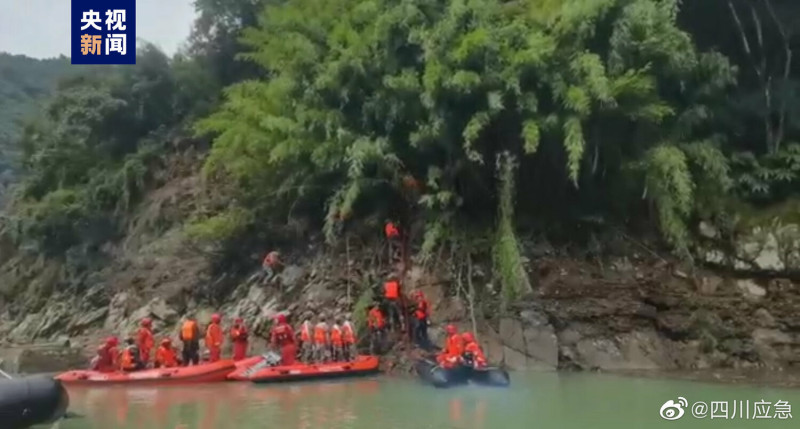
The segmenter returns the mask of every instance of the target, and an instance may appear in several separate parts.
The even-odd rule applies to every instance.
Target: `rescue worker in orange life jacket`
[[[144,367],[140,359],[140,352],[133,338],[128,338],[126,341],[126,346],[121,353],[119,361],[120,369],[127,372],[135,371],[143,369]]]
[[[313,333],[314,349],[314,360],[319,363],[328,361],[330,358],[330,352],[329,348],[330,342],[329,331],[329,327],[327,323],[325,314],[324,313],[320,315],[318,323],[314,327]]]
[[[180,338],[183,343],[182,358],[182,362],[183,366],[187,366],[191,364],[196,365],[198,364],[200,359],[199,354],[200,329],[196,321],[192,315],[187,315],[187,319],[182,325],[180,333]]]
[[[300,343],[300,358],[302,362],[309,363],[313,362],[314,358],[313,331],[313,325],[311,320],[312,316],[312,313],[308,312],[304,314],[304,320],[300,326],[298,332]]]
[[[472,333],[466,331],[462,336],[464,343],[464,351],[463,355],[465,364],[469,364],[477,369],[486,367],[488,363],[486,358],[480,346],[476,341]]]
[[[150,355],[151,351],[154,347],[154,340],[151,328],[152,324],[151,320],[148,318],[144,318],[141,322],[139,330],[137,332],[136,342],[140,352],[140,359],[143,365],[146,367],[150,360]]]
[[[456,366],[461,363],[463,351],[464,350],[463,337],[459,335],[454,325],[451,324],[446,326],[445,332],[446,330],[447,336],[445,346],[442,352],[437,357],[437,362],[444,368],[451,368]]]
[[[270,342],[272,346],[280,350],[281,356],[281,365],[291,365],[295,363],[296,357],[296,348],[295,335],[291,326],[287,323],[287,319],[285,315],[279,314],[276,319],[276,325],[271,329]]]
[[[242,318],[235,318],[233,326],[230,331],[230,336],[233,343],[233,360],[236,361],[242,360],[246,358],[248,343],[248,332],[246,327]]]
[[[401,309],[400,297],[401,293],[400,288],[400,283],[396,275],[391,275],[384,284],[384,299],[389,330],[396,331],[402,330]]]
[[[342,330],[343,350],[343,355],[344,359],[349,361],[355,359],[357,355],[356,344],[356,335],[350,319],[350,315],[349,313],[345,315],[345,320],[342,325],[341,330]]]
[[[114,371],[117,367],[118,354],[119,354],[117,349],[118,341],[117,337],[109,337],[104,342],[97,350],[97,356],[92,361],[90,365],[90,369],[102,372],[109,372]]]
[[[216,362],[220,360],[221,356],[221,350],[224,339],[222,328],[220,326],[221,318],[219,314],[213,314],[211,317],[211,322],[207,327],[205,339],[205,344],[209,352],[209,362]]]
[[[378,304],[374,303],[368,313],[367,319],[367,323],[370,334],[370,353],[374,354],[383,348],[383,346],[385,335],[385,319],[381,310]]]
[[[414,339],[419,347],[425,350],[430,350],[432,347],[428,335],[428,331],[430,312],[430,306],[422,291],[417,291],[414,295],[415,300],[414,319]]]
[[[177,367],[180,363],[175,351],[172,347],[171,339],[165,337],[156,351],[155,360],[155,368],[168,368]]]
[[[339,362],[344,359],[343,352],[343,345],[344,347],[341,325],[340,327],[341,320],[339,316],[334,318],[334,323],[331,327],[330,332],[331,352],[332,360],[335,362]]]
[[[399,227],[394,224],[390,219],[386,219],[385,223],[384,232],[387,240],[388,246],[389,261],[394,261],[398,259],[398,251],[401,245],[401,235]]]

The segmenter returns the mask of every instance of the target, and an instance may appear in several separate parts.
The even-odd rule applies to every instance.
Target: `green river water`
[[[257,386],[246,383],[226,383],[187,387],[159,387],[70,389],[71,410],[84,416],[60,422],[60,429],[371,429],[503,429],[564,428],[568,429],[645,428],[797,428],[800,420],[794,407],[800,403],[800,390],[734,385],[709,384],[689,381],[637,378],[597,374],[513,373],[511,388],[501,390],[471,386],[447,390],[438,390],[422,385],[414,379],[379,377],[319,383],[305,383]],[[681,418],[671,421],[662,419],[659,414],[663,403],[683,397],[689,402]],[[700,418],[692,416],[693,404],[699,401],[707,403],[706,417]],[[775,411],[786,411],[786,406],[774,406],[777,401],[785,401],[791,408],[792,418],[775,419]],[[722,417],[722,403],[728,404],[727,419]],[[755,419],[755,414],[772,417]],[[695,410],[702,416],[702,405]],[[732,420],[734,402],[737,409]],[[716,411],[714,420],[709,414]]]

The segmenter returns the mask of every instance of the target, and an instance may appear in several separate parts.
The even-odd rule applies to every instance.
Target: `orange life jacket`
[[[420,298],[417,302],[417,307],[415,311],[415,315],[418,320],[422,320],[429,316],[429,306],[428,302],[424,299]]]
[[[137,344],[140,349],[143,353],[148,352],[154,347],[154,340],[153,335],[150,329],[145,327],[141,327],[138,331],[137,336]]]
[[[196,321],[192,320],[188,320],[183,323],[181,331],[181,340],[186,341],[192,341],[200,339],[197,338],[199,329]]]
[[[212,348],[217,348],[221,347],[223,340],[223,333],[221,327],[216,323],[212,323],[208,327],[206,333],[205,339],[206,347]]]
[[[248,338],[248,332],[245,326],[241,325],[242,326],[235,326],[231,328],[230,333],[231,340],[235,342],[247,342]]]
[[[97,361],[94,369],[100,371],[105,371],[113,369],[114,365],[114,359],[112,355],[112,348],[104,345],[98,348],[97,355]]]
[[[176,367],[178,365],[178,361],[174,349],[161,346],[157,350],[155,359],[157,364],[161,367],[166,368]]]
[[[327,324],[323,322],[319,322],[314,328],[314,343],[321,345],[327,344],[328,340],[328,328]]]
[[[330,332],[331,343],[335,346],[342,346],[343,344],[342,333],[341,329],[338,325],[334,324]]]
[[[382,329],[385,325],[385,321],[382,313],[378,307],[374,307],[369,311],[368,318],[368,327],[374,329]]]
[[[387,238],[395,238],[399,236],[399,231],[392,222],[388,222],[385,226],[385,234]]]
[[[445,349],[447,354],[459,356],[463,353],[464,349],[464,344],[463,337],[459,334],[452,334],[447,340]]]
[[[272,328],[271,335],[271,342],[275,345],[280,347],[289,344],[294,343],[294,333],[291,327],[287,324],[279,324]]]
[[[395,299],[399,298],[399,282],[394,280],[386,282],[384,285],[385,298],[390,299]]]
[[[342,338],[344,344],[349,345],[355,344],[355,334],[353,328],[349,322],[345,322],[342,326]]]
[[[311,325],[309,321],[304,321],[306,322],[303,322],[300,328],[300,338],[303,343],[310,343],[311,341]]]
[[[134,357],[133,352],[131,347],[126,347],[122,352],[120,358],[120,368],[123,370],[132,370],[136,369],[136,362]]]
[[[479,367],[486,366],[487,362],[486,358],[481,348],[477,343],[473,341],[466,344],[464,348],[464,353],[471,353],[473,356],[475,365]]]

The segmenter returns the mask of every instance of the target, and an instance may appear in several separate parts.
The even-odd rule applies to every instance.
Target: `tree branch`
[[[762,0],[776,26],[782,40],[785,56],[783,75],[783,81],[784,85],[788,81],[790,73],[793,57],[793,53],[790,46],[790,39],[778,17],[770,0]],[[779,121],[774,143],[776,152],[779,149],[783,139],[785,131],[786,105],[786,97],[782,97],[779,109]]]

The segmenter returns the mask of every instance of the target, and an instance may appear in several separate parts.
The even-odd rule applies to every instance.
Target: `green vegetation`
[[[24,119],[35,112],[40,101],[51,95],[55,88],[58,79],[67,76],[70,72],[69,60],[65,57],[43,60],[38,60],[18,55],[12,55],[0,52],[0,174],[5,175],[16,167],[14,164],[18,157],[18,150],[14,143],[20,136]]]
[[[195,135],[214,139],[203,170],[209,193],[187,225],[188,235],[221,251],[212,255],[248,254],[255,231],[272,231],[299,217],[312,221],[334,242],[346,221],[391,217],[426,221],[422,251],[426,260],[458,230],[483,231],[490,238],[497,276],[508,300],[525,290],[516,224],[536,225],[548,233],[569,230],[576,218],[600,216],[614,224],[652,224],[676,254],[690,259],[692,225],[701,219],[718,220],[739,205],[759,208],[791,200],[800,187],[800,74],[790,55],[800,28],[800,4],[719,0],[681,3],[677,0],[526,0],[503,2],[484,0],[284,0],[198,0],[199,16],[187,50],[171,60],[150,46],[142,49],[136,66],[68,80],[20,139],[27,173],[6,226],[16,237],[54,255],[78,245],[112,239],[115,234],[90,234],[106,218],[117,224],[147,188],[166,151],[165,142],[191,125]]]

